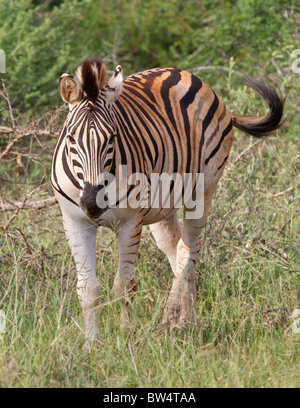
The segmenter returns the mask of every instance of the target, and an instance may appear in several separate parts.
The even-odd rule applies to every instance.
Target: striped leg
[[[117,232],[119,251],[119,259],[118,270],[114,282],[114,291],[117,298],[121,301],[122,317],[122,323],[125,327],[132,321],[133,299],[134,295],[137,290],[137,287],[134,274],[135,268],[135,264],[140,242],[142,230],[142,219],[132,219],[129,217],[130,221],[120,226]]]
[[[150,229],[159,249],[167,255],[169,261],[174,274],[176,277],[177,263],[177,248],[178,244],[181,240],[182,231],[181,230],[181,226],[178,219],[177,212],[171,216],[159,222],[150,225]],[[167,324],[168,327],[170,322],[168,316],[169,312],[169,306],[168,302],[165,310],[166,318],[166,323],[164,321],[163,326]]]
[[[202,217],[198,219],[190,219],[185,216],[189,210],[184,209],[184,221],[181,239],[177,243],[176,270],[172,287],[170,293],[166,310],[167,314],[167,320],[171,329],[175,327],[180,327],[190,323],[194,324],[196,319],[196,295],[195,268],[197,261],[200,244],[200,237],[202,229],[205,225],[209,211],[211,200],[216,187],[212,187],[205,193],[204,200],[204,212]]]
[[[189,219],[184,218],[183,237],[178,246],[177,259],[177,274],[182,281],[181,287],[179,291],[182,290],[181,295],[181,302],[180,321],[179,325],[183,326],[189,323],[195,324],[196,318],[196,296],[197,294],[195,278],[195,269],[197,262],[200,243],[200,234],[206,222],[207,214],[204,214],[202,218],[197,220]],[[175,318],[175,322],[178,323],[178,314]]]
[[[77,289],[78,296],[83,310],[85,333],[88,340],[95,340],[98,335],[98,330],[96,318],[100,292],[100,287],[96,275],[96,257],[95,246],[97,226],[93,223],[87,220],[81,219],[78,217],[71,217],[64,213],[63,216],[65,233],[73,256],[75,261],[78,274]]]
[[[159,222],[150,225],[150,229],[159,249],[164,252],[167,256],[171,266],[175,275],[176,272],[176,267],[177,245],[181,237],[181,227],[176,213],[175,213],[167,218]]]

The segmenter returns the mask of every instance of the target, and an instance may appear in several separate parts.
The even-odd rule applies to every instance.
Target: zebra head
[[[109,172],[114,154],[114,145],[113,141],[116,134],[116,127],[112,114],[112,105],[122,92],[123,78],[121,66],[117,66],[111,79],[106,84],[106,66],[100,59],[84,60],[81,66],[77,69],[75,77],[68,74],[62,74],[60,81],[60,93],[63,100],[69,104],[69,113],[64,125],[63,132],[65,132],[65,151],[67,166],[75,181],[80,187],[80,206],[90,219],[96,219],[103,213],[104,209],[97,206],[96,199],[97,194],[103,186],[101,180],[104,172]]]

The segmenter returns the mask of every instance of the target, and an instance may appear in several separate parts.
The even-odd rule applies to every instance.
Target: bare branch
[[[5,81],[3,78],[2,81],[3,92],[1,92],[1,96],[6,100],[8,107],[10,115],[10,117],[13,129],[17,128],[16,127],[15,121],[13,113],[13,111],[10,100],[9,95],[5,86]]]
[[[50,166],[51,155],[50,154],[53,150],[53,144],[51,138],[58,138],[61,119],[67,109],[67,106],[62,106],[57,109],[46,113],[37,119],[32,120],[23,124],[23,121],[18,122],[18,117],[13,110],[8,91],[2,79],[2,88],[0,96],[7,106],[5,110],[9,113],[5,115],[5,123],[1,123],[0,130],[0,134],[2,141],[0,151],[0,161],[3,166],[3,174],[6,177],[1,177],[0,181],[18,185],[23,184],[22,192],[20,196],[19,201],[9,200],[9,192],[12,188],[4,189],[3,200],[0,196],[0,212],[11,212],[5,226],[0,228],[7,232],[15,218],[18,217],[20,211],[29,209],[38,210],[44,209],[57,203],[56,198],[48,193],[45,189],[49,182],[43,183],[46,172],[41,170],[39,181],[32,182],[28,173],[29,163],[36,163],[43,168]],[[38,188],[26,193],[27,186],[32,184],[38,184]],[[45,199],[37,199],[37,195],[43,192]],[[15,166],[6,166],[6,162],[10,162],[15,161]],[[23,240],[27,241],[25,235]]]
[[[59,134],[58,132],[51,132],[47,130],[35,129],[28,130],[26,129],[16,129],[3,126],[0,126],[0,134],[3,133],[7,133],[11,134],[14,133],[16,134],[15,138],[10,141],[6,146],[4,150],[0,153],[0,161],[4,159],[11,151],[11,150],[14,146],[16,144],[21,140],[27,137],[32,136],[43,136],[48,137],[57,138]]]
[[[261,143],[263,140],[264,139],[259,139],[259,140],[253,143],[253,142],[252,140],[250,146],[245,149],[244,151],[239,154],[235,160],[236,163],[238,161],[251,150],[257,145]]]
[[[2,212],[9,211],[13,211],[17,209],[32,209],[39,210],[48,207],[57,203],[57,199],[53,196],[48,198],[44,200],[35,201],[31,201],[27,202],[21,201],[6,203],[0,203],[0,211]]]
[[[0,135],[7,140],[7,144],[0,149],[0,161],[6,160],[18,153],[12,151],[14,146],[16,151],[16,145],[24,147],[24,140],[28,137],[34,137],[44,151],[45,147],[41,143],[41,139],[51,140],[49,138],[57,138],[59,134],[60,122],[62,115],[68,108],[64,105],[52,111],[46,113],[39,118],[23,125],[18,124],[14,114],[8,91],[7,91],[4,80],[2,80],[2,92],[0,92],[0,97],[4,99],[8,107],[9,114],[8,123],[2,123],[0,126]],[[32,141],[26,148],[30,152]]]
[[[15,144],[23,138],[25,137],[23,133],[22,133],[18,135],[15,138],[9,142],[6,147],[0,154],[0,160],[1,160],[10,153],[11,150]]]
[[[25,129],[15,128],[4,126],[0,126],[0,134],[3,133],[11,134],[12,133],[16,133],[22,135],[23,137],[30,136],[43,136],[57,138],[59,134],[59,132],[52,132],[48,130],[44,129],[29,129],[31,130]]]
[[[275,198],[286,194],[293,191],[294,189],[294,187],[292,186],[287,189],[283,191],[281,191],[277,193],[273,194],[264,189],[257,187],[256,190],[259,191],[263,192],[263,193],[268,195],[270,197]]]

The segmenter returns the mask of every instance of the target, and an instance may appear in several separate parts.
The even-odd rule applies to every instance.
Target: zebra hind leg
[[[172,269],[175,274],[176,270],[177,244],[181,237],[181,227],[176,213],[167,218],[159,222],[150,225],[150,229],[153,236],[159,249],[166,254],[170,263]]]
[[[175,213],[167,218],[159,222],[150,225],[150,229],[153,236],[159,249],[166,254],[172,268],[174,275],[176,275],[177,263],[177,247],[178,243],[181,239],[182,232],[181,230],[181,226],[178,219],[177,213]],[[169,327],[168,310],[168,303],[167,303],[164,314],[166,315],[165,320],[160,327]]]
[[[176,270],[166,309],[167,315],[167,320],[171,329],[185,326],[188,324],[195,324],[196,320],[196,292],[195,270],[197,263],[201,234],[202,230],[205,225],[207,218],[212,197],[215,189],[213,185],[204,195],[204,212],[201,218],[189,218],[187,214],[191,211],[184,207],[184,218],[182,236],[177,245]]]
[[[195,220],[185,220],[183,231],[182,230],[176,213],[171,216],[157,223],[150,225],[150,229],[160,250],[162,250],[167,256],[171,265],[174,275],[174,279],[170,294],[165,309],[165,319],[160,327],[172,329],[184,326],[188,323],[195,323],[195,305],[196,297],[195,274],[195,265],[199,248],[200,236],[199,230],[202,226],[195,228]]]
[[[188,323],[195,323],[195,317],[196,288],[195,281],[195,267],[199,245],[187,245],[184,239],[182,237],[177,244],[177,264],[176,271],[167,304],[166,310],[167,322],[170,328],[170,329],[177,328],[184,326]]]

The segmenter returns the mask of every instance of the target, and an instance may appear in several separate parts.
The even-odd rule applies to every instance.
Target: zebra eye
[[[111,144],[113,142],[117,134],[116,132],[115,132],[111,134],[109,141]]]
[[[76,144],[76,142],[73,136],[72,135],[68,135],[67,137],[71,144]]]

